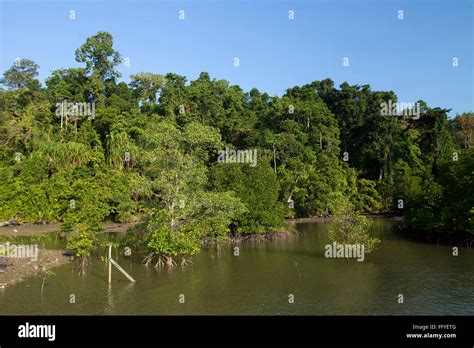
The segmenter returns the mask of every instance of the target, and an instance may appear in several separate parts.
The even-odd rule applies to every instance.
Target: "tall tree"
[[[35,81],[34,78],[38,75],[38,71],[39,67],[36,63],[31,60],[27,59],[22,59],[14,62],[14,64],[3,75],[3,79],[0,80],[0,83],[6,86],[10,89],[17,89],[21,88],[26,87]]]
[[[139,73],[130,76],[132,80],[130,83],[130,87],[131,87],[135,90],[135,94],[138,100],[148,102],[153,106],[156,104],[157,94],[164,85],[166,80],[164,76],[162,75],[150,73]]]
[[[90,79],[89,83],[89,87],[92,95],[90,96],[95,100],[99,100],[102,105],[104,104],[105,92],[107,82],[114,82],[114,80],[122,75],[114,68],[122,62],[121,54],[113,49],[113,38],[111,34],[107,32],[98,32],[97,34],[87,38],[86,42],[79,48],[75,52],[76,61],[85,63],[88,74]]]

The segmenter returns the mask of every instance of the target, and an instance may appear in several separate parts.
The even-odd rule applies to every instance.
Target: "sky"
[[[75,61],[74,53],[88,37],[100,31],[107,31],[113,35],[115,48],[127,60],[118,67],[124,81],[129,83],[131,74],[142,72],[164,73],[171,72],[186,76],[190,80],[196,79],[201,71],[208,71],[213,78],[227,80],[247,91],[255,87],[268,94],[281,96],[287,88],[331,77],[337,86],[346,81],[352,85],[370,85],[373,90],[395,91],[400,102],[414,102],[422,98],[429,106],[452,109],[450,115],[474,110],[473,33],[473,0],[338,0],[288,1],[251,0],[223,1],[212,0],[175,1],[114,0],[52,1],[0,0],[0,73],[6,71],[17,58],[28,58],[40,65],[39,79],[43,82],[55,69],[84,66]],[[289,11],[293,11],[295,17],[290,20]],[[453,66],[455,56],[458,63],[458,67]],[[344,58],[348,58],[348,66],[344,66]],[[184,20],[178,17],[184,11]],[[237,57],[240,66],[234,65]],[[71,10],[75,18],[71,20]]]

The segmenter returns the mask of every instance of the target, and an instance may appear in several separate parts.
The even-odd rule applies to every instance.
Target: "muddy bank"
[[[28,236],[33,235],[44,234],[52,232],[56,232],[60,230],[60,223],[43,224],[25,223],[23,224],[0,227],[0,236],[8,236],[12,237],[19,236]],[[106,222],[103,224],[104,232],[125,232],[129,228],[133,226],[139,222],[122,223]]]
[[[332,218],[328,217],[307,217],[305,218],[289,218],[285,220],[289,223],[293,223],[320,222],[330,222]]]
[[[36,262],[29,258],[21,257],[0,257],[0,289],[2,289],[9,285],[19,282],[30,276],[43,276],[46,271],[67,263],[69,262],[69,258],[63,255],[64,251],[58,250],[39,249]]]
[[[315,217],[297,218],[290,218],[285,220],[289,223],[306,223],[315,222],[324,223],[333,221],[331,216],[326,217],[322,217],[314,216]],[[361,214],[369,218],[381,218],[397,220],[403,220],[403,217],[393,213],[364,213],[366,214]]]
[[[53,223],[55,224],[41,224],[25,223],[25,224],[0,227],[0,236],[7,236],[11,237],[20,236],[27,236],[39,234],[42,234],[59,231],[59,224]]]
[[[289,230],[270,232],[259,234],[239,235],[235,236],[229,236],[229,240],[231,243],[252,242],[268,241],[284,239],[289,239],[293,238],[297,236],[297,232],[293,229],[289,229]]]

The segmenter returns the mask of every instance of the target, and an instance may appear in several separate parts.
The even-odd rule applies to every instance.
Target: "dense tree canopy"
[[[27,58],[17,62],[5,72],[1,83],[9,89],[0,91],[0,219],[6,220],[14,216],[23,221],[62,222],[64,231],[73,231],[69,247],[86,257],[93,248],[94,233],[101,229],[103,220],[126,221],[147,220],[146,247],[158,262],[172,263],[171,257],[189,255],[199,250],[199,239],[220,240],[231,234],[263,233],[280,229],[285,217],[328,216],[340,211],[340,202],[361,212],[396,212],[405,215],[409,224],[418,231],[474,233],[473,154],[472,143],[473,113],[464,114],[450,120],[445,109],[432,108],[420,100],[418,117],[399,115],[386,116],[381,113],[383,103],[398,102],[394,92],[372,91],[369,85],[354,86],[344,83],[338,88],[328,79],[290,88],[280,97],[272,97],[255,89],[246,92],[224,80],[215,80],[204,71],[194,82],[174,73],[162,74],[146,72],[133,75],[130,84],[116,81],[120,76],[116,69],[122,58],[114,49],[112,35],[101,32],[89,38],[76,52],[76,60],[86,67],[54,70],[43,88],[36,79],[38,66]],[[219,162],[219,150],[243,155],[226,162]],[[256,151],[255,166],[245,160],[250,151]]]

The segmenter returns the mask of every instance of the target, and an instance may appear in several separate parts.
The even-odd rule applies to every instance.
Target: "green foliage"
[[[278,201],[279,186],[277,177],[271,167],[265,159],[258,159],[256,167],[252,167],[248,164],[243,164],[221,163],[213,167],[211,188],[212,187],[219,191],[233,191],[245,206],[246,212],[238,218],[233,218],[233,223],[235,227],[234,231],[238,233],[247,234],[267,232],[282,227],[283,207],[282,203]]]
[[[140,101],[148,102],[153,106],[156,102],[156,96],[159,90],[164,86],[166,79],[161,75],[149,73],[139,73],[131,76],[132,81],[130,83],[130,87],[134,88],[136,98]]]
[[[378,212],[382,207],[381,197],[376,188],[376,182],[371,180],[361,178],[357,182],[357,192],[352,198],[352,202],[354,206],[357,211],[366,212]]]
[[[419,230],[431,231],[435,231],[439,233],[454,232],[461,232],[474,233],[473,215],[474,199],[474,153],[473,149],[465,149],[456,151],[457,157],[448,158],[439,163],[438,174],[435,178],[433,175],[428,175],[420,179],[419,189],[410,191],[408,197],[407,217],[410,225]]]
[[[34,78],[38,75],[38,71],[39,67],[36,63],[31,60],[27,59],[22,59],[15,62],[11,68],[4,73],[3,77],[0,81],[0,83],[6,86],[11,89],[17,89],[27,87],[37,87],[34,83]]]
[[[114,69],[122,60],[119,53],[113,49],[113,40],[112,35],[106,32],[100,32],[88,38],[84,44],[79,48],[75,52],[76,61],[86,63],[86,68],[90,74],[98,76],[103,82],[107,79],[113,79],[121,75],[116,71]]]
[[[195,231],[184,231],[182,227],[172,228],[168,223],[169,218],[165,211],[158,211],[150,220],[147,227],[150,237],[147,245],[148,249],[160,255],[174,256],[181,255],[192,255],[199,251],[199,241],[198,236]]]
[[[332,208],[333,220],[329,232],[329,238],[331,241],[343,244],[357,244],[364,245],[364,250],[368,253],[374,250],[380,240],[371,236],[369,230],[371,223],[366,217],[355,211],[353,206],[348,199],[340,196],[340,197],[335,198],[333,207]]]
[[[474,148],[474,138],[473,134],[474,126],[474,113],[470,113],[464,113],[460,115],[457,115],[454,119],[450,121],[451,128],[454,133],[458,148]]]
[[[420,100],[419,118],[381,115],[381,103],[398,101],[394,92],[372,91],[369,85],[353,86],[343,82],[338,88],[328,79],[290,88],[280,97],[272,97],[255,89],[246,92],[227,81],[214,79],[204,72],[195,80],[188,83],[186,77],[174,74],[139,73],[131,76],[131,84],[115,81],[121,76],[116,69],[122,58],[113,46],[113,38],[109,33],[101,32],[88,38],[76,52],[76,60],[85,66],[53,71],[43,88],[36,79],[38,66],[32,61],[22,60],[5,72],[1,83],[9,89],[0,91],[0,220],[16,219],[31,222],[60,222],[64,231],[69,233],[68,246],[80,256],[88,257],[97,244],[97,235],[105,220],[120,221],[147,220],[139,238],[130,238],[134,245],[147,247],[150,252],[169,257],[196,253],[203,240],[225,240],[229,234],[250,234],[279,230],[284,224],[284,217],[333,216],[340,231],[332,233],[335,238],[372,242],[365,232],[367,223],[360,214],[391,211],[404,214],[409,225],[416,230],[435,230],[441,233],[473,233],[473,196],[472,112],[449,120],[445,109],[431,108]],[[74,117],[66,125],[56,114],[56,107],[63,101],[75,103],[95,103],[95,119]],[[254,168],[247,163],[216,163],[217,151],[225,149],[258,150],[257,164]],[[404,208],[397,208],[402,199]]]
[[[67,244],[66,248],[75,252],[76,257],[80,258],[89,257],[93,251],[97,249],[96,242],[96,237],[93,232],[89,231],[86,227],[80,226],[77,231],[67,238]]]
[[[95,35],[89,37],[83,45],[75,51],[75,57],[77,62],[81,62],[86,64],[86,70],[88,74],[87,84],[87,94],[88,98],[93,100],[101,107],[105,106],[105,98],[107,87],[111,85],[115,84],[115,79],[122,75],[114,68],[123,61],[119,53],[113,49],[113,38],[111,34],[106,32],[99,32]]]
[[[189,209],[189,218],[187,224],[182,227],[190,233],[195,233],[202,238],[220,241],[225,240],[227,236],[231,233],[231,228],[232,224],[245,218],[245,214],[249,211],[241,200],[235,196],[234,191],[216,193],[212,192],[207,192],[202,194],[199,199],[191,203],[192,209]]]

